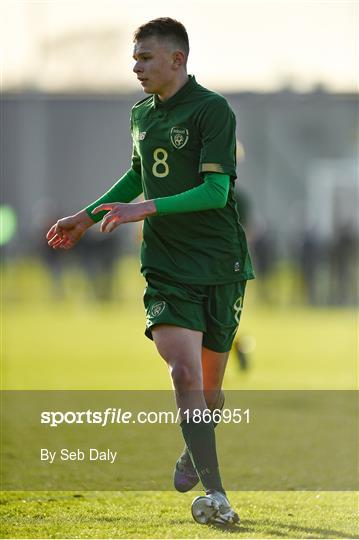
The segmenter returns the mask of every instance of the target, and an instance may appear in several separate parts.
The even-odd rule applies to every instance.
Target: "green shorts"
[[[154,325],[163,324],[169,324],[203,332],[203,346],[216,352],[226,352],[230,350],[240,321],[246,284],[246,280],[223,285],[197,285],[181,284],[169,281],[159,276],[151,274],[146,276],[147,284],[144,295],[144,303],[146,311],[146,326],[145,335],[153,340],[151,329]]]

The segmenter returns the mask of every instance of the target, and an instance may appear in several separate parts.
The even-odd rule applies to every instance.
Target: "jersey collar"
[[[166,109],[178,103],[185,96],[192,91],[192,90],[197,84],[194,76],[189,74],[188,78],[188,82],[175,93],[175,94],[165,101],[161,101],[156,93],[153,96],[153,107],[156,109],[161,108]]]

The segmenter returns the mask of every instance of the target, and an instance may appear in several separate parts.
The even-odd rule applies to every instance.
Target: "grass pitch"
[[[12,492],[3,497],[1,508],[2,516],[2,538],[358,538],[357,515],[357,500],[353,494],[340,492],[336,493],[291,492],[257,492],[229,493],[230,499],[235,507],[240,510],[242,524],[238,527],[224,529],[218,526],[201,526],[193,522],[189,511],[192,498],[199,493],[181,494],[170,492],[86,492],[81,493],[65,492],[37,492],[16,493]]]
[[[359,532],[357,521],[358,499],[356,492],[229,492],[232,505],[240,512],[242,523],[239,528],[225,529],[197,525],[192,521],[189,505],[198,492],[183,495],[172,492],[33,492],[3,492],[0,509],[2,516],[1,534],[3,538],[310,538],[358,538]],[[143,336],[144,320],[141,303],[142,281],[136,277],[128,283],[118,304],[97,304],[83,300],[82,293],[85,287],[81,279],[75,293],[58,302],[51,301],[45,286],[48,275],[36,280],[37,273],[25,272],[27,283],[22,283],[20,274],[10,277],[23,287],[25,301],[6,304],[3,328],[3,358],[2,373],[3,389],[170,389],[167,369],[157,354],[152,343]],[[255,286],[250,283],[241,325],[241,333],[250,337],[255,347],[250,357],[251,368],[246,374],[240,371],[234,356],[230,359],[224,386],[229,389],[355,389],[357,382],[356,366],[357,354],[357,314],[352,310],[260,307],[255,301]]]

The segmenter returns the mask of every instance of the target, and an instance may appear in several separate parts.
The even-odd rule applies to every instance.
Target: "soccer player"
[[[177,490],[184,492],[193,488],[200,480],[207,495],[195,499],[192,504],[192,515],[197,522],[233,524],[239,521],[238,515],[231,507],[222,484],[216,452],[214,422],[198,416],[198,411],[222,409],[224,400],[221,388],[229,352],[239,323],[247,280],[254,277],[244,232],[239,222],[234,197],[234,182],[236,178],[236,151],[235,116],[227,102],[222,96],[203,87],[187,72],[186,65],[189,52],[188,34],[182,24],[170,18],[158,18],[139,27],[134,34],[134,72],[148,97],[134,105],[131,116],[133,151],[131,168],[99,199],[77,214],[61,219],[47,233],[48,244],[56,249],[71,249],[95,222],[101,221],[101,231],[108,234],[121,224],[143,220],[143,239],[141,253],[141,270],[147,282],[144,299],[147,319],[145,335],[154,341],[158,351],[168,365],[182,421],[181,426],[186,448],[175,464],[174,483]],[[130,203],[143,192],[145,202]]]

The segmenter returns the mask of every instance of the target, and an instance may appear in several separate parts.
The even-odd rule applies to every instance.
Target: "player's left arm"
[[[178,194],[137,203],[127,204],[118,203],[102,204],[93,210],[93,214],[105,211],[109,212],[104,217],[101,224],[101,232],[110,232],[115,229],[118,225],[129,222],[133,222],[142,220],[149,216],[202,211],[212,209],[224,208],[227,202],[230,182],[229,175],[217,173],[206,173],[204,176],[204,182],[199,186]]]

